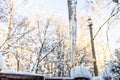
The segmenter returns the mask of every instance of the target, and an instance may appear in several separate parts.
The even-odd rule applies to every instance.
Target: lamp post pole
[[[98,76],[98,72],[97,65],[95,52],[94,41],[93,37],[92,24],[93,26],[92,21],[90,17],[88,20],[88,26],[90,30],[90,34],[91,42],[92,52],[92,56],[94,60],[93,64],[94,68],[94,72],[95,76]]]

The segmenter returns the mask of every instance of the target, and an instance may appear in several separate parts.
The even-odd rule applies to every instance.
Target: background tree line
[[[70,70],[72,66],[70,52],[71,54],[70,43],[70,35],[69,31],[70,31],[68,23],[66,23],[68,18],[64,19],[64,17],[53,15],[55,14],[49,15],[50,14],[45,15],[45,14],[32,13],[28,16],[23,16],[16,13],[17,8],[14,2],[14,0],[0,0],[0,35],[2,36],[0,40],[0,51],[3,55],[4,59],[4,70],[29,71],[27,72],[39,73],[43,74],[47,76],[55,76],[59,77],[66,76],[70,76]],[[116,24],[116,22],[119,22],[119,5],[110,1],[98,0],[90,1],[86,0],[86,3],[89,8],[90,13],[93,21],[93,31],[95,38],[94,40],[97,59],[97,66],[100,74],[102,69],[106,64],[107,60],[111,59],[112,58],[112,54],[109,50],[109,44],[110,40],[109,40],[113,24]],[[96,60],[92,58],[91,51],[91,46],[90,42],[89,29],[87,25],[88,14],[84,14],[84,11],[81,11],[77,10],[77,30],[76,45],[75,64],[73,65],[78,66],[83,65],[89,68],[93,74],[93,67],[92,63]],[[25,3],[27,4],[27,2],[23,1],[20,6]],[[99,32],[96,37],[96,33],[98,32],[99,30]],[[116,27],[120,25],[115,25]],[[108,13],[108,15],[105,14]]]

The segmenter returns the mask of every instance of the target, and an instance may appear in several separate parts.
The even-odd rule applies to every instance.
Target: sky
[[[34,12],[38,12],[39,14],[44,13],[50,14],[52,13],[56,15],[61,15],[66,17],[67,19],[68,15],[67,0],[26,0],[28,1],[26,4],[26,2],[23,4],[22,5],[24,6],[20,7],[19,6],[17,7],[18,9],[18,14],[21,14],[25,16],[30,14]],[[115,47],[116,45],[116,41],[118,41],[118,36],[119,34],[120,36],[120,33],[118,29],[120,27],[116,27],[113,29],[114,28],[110,28],[110,34],[109,32],[110,36],[109,35],[110,39],[109,41],[111,48],[117,48]],[[87,14],[89,13],[88,10],[89,7],[85,1],[86,0],[77,0],[77,11],[81,14]],[[16,5],[19,5],[21,4],[17,2],[16,1]],[[90,15],[93,15],[95,18],[99,16],[97,16],[93,14]],[[97,20],[95,21],[99,23],[101,21]],[[119,23],[115,24],[118,26],[119,26]],[[117,37],[116,35],[116,31],[118,33]],[[105,32],[106,28],[104,31],[105,34],[106,32],[106,30]],[[97,8],[96,6],[98,5],[95,5],[96,9]],[[106,38],[106,34],[104,35]],[[94,24],[98,25],[97,23]],[[111,0],[107,0],[109,1]]]
[[[22,8],[21,6],[20,8],[19,6],[21,2],[20,0],[19,4],[17,0],[16,1],[16,3],[15,3],[17,6],[18,10],[25,11],[23,15],[26,15],[32,13],[30,12],[35,12],[36,11],[40,13],[40,12],[53,13],[62,15],[66,15],[67,16],[68,15],[67,0],[27,0],[28,2],[23,4]],[[86,8],[85,4],[86,6],[85,1],[86,0],[81,1],[83,0],[78,0],[77,5],[78,3],[77,10],[86,9],[85,6]],[[21,13],[21,12],[18,11],[18,13],[22,14]]]
[[[45,11],[49,13],[50,12],[61,14],[66,14],[68,12],[67,9],[67,0],[36,0],[35,5],[36,3],[36,8],[41,9],[39,10]]]

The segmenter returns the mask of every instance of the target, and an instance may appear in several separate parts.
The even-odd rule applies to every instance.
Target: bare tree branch
[[[113,14],[101,25],[98,30],[93,39],[94,40],[104,25],[113,17],[119,13],[119,11],[117,11],[117,12]]]

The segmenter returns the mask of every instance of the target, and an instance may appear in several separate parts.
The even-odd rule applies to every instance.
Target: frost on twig
[[[103,72],[102,77],[105,79],[110,79],[115,80],[113,79],[118,80],[119,80],[120,76],[120,61],[114,60],[115,61],[110,61],[108,66]]]

